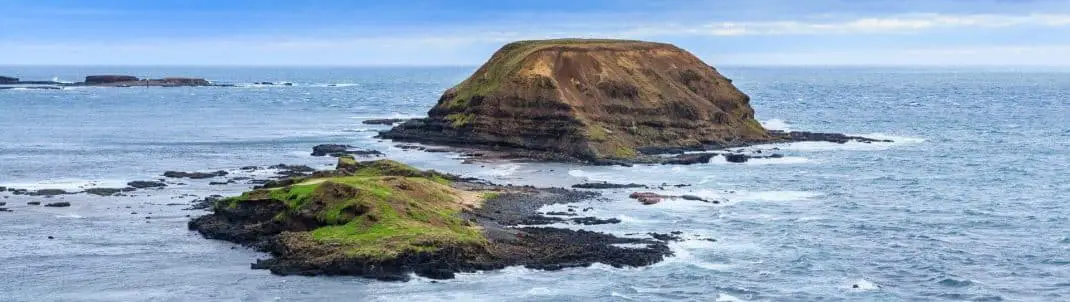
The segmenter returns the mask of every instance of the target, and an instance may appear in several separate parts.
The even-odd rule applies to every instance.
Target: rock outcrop
[[[17,84],[21,81],[20,80],[19,78],[3,76],[0,76],[0,84]]]
[[[380,135],[384,138],[454,145],[474,144],[542,151],[584,160],[615,159],[635,159],[643,148],[685,148],[716,144],[737,144],[741,142],[763,142],[772,139],[755,118],[748,97],[715,69],[688,52],[673,45],[638,41],[563,39],[559,40],[524,41],[506,44],[469,78],[443,94],[426,119],[411,120]]]
[[[241,195],[210,202],[213,213],[191,220],[188,226],[206,237],[240,243],[271,254],[271,259],[259,260],[252,266],[285,275],[353,275],[386,280],[407,280],[410,273],[437,279],[452,278],[455,273],[496,269],[519,265],[537,269],[553,270],[602,262],[616,267],[649,265],[672,253],[664,243],[643,239],[615,237],[611,235],[579,230],[526,227],[519,225],[534,217],[540,217],[534,211],[546,204],[574,202],[590,197],[590,193],[563,190],[497,186],[470,182],[453,175],[418,170],[395,161],[385,160],[358,162],[352,156],[339,157],[336,170],[318,172],[312,176],[289,179],[283,183],[259,188]],[[612,223],[587,217],[576,223]],[[641,245],[624,249],[617,244]]]
[[[204,79],[198,78],[171,77],[159,79],[141,79],[135,76],[121,75],[92,75],[86,77],[84,82],[73,85],[94,86],[102,86],[123,87],[142,86],[169,87],[204,86],[213,86],[210,82]]]

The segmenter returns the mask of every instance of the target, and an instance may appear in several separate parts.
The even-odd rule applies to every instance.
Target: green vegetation
[[[484,192],[482,195],[482,196],[484,200],[488,200],[495,199],[501,196],[501,193],[499,192]]]
[[[446,119],[450,121],[453,128],[459,128],[469,124],[475,119],[475,115],[471,113],[456,113],[452,114],[446,115]]]
[[[521,68],[522,64],[531,54],[544,49],[559,46],[604,46],[616,44],[638,43],[653,44],[657,43],[629,40],[595,39],[550,39],[548,40],[537,40],[519,41],[507,44],[497,51],[490,60],[478,69],[474,75],[454,87],[455,95],[445,105],[450,109],[456,110],[466,108],[468,100],[475,96],[486,96],[498,90],[502,84],[502,80],[509,79]]]
[[[633,159],[637,157],[637,152],[635,149],[626,147],[619,147],[614,150],[613,157],[620,159]]]
[[[590,125],[586,128],[587,132],[587,136],[589,140],[598,142],[602,142],[608,140],[608,137],[605,129],[598,125]]]
[[[388,259],[406,252],[424,252],[436,250],[444,245],[484,244],[485,239],[479,229],[458,216],[463,207],[467,195],[479,199],[479,194],[461,191],[449,186],[449,180],[435,172],[425,172],[389,159],[367,162],[354,162],[351,176],[345,176],[309,179],[287,187],[249,191],[239,196],[226,199],[220,202],[233,207],[250,200],[268,200],[285,204],[287,209],[274,217],[278,221],[315,221],[320,227],[311,230],[305,238],[314,242],[328,244],[348,256],[379,259]]]

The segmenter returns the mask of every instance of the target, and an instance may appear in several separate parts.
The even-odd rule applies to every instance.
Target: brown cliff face
[[[410,121],[382,134],[384,138],[451,144],[473,144],[511,147],[556,153],[580,159],[633,159],[645,148],[681,148],[763,141],[772,139],[756,120],[747,95],[735,88],[728,79],[687,51],[668,44],[635,41],[566,39],[562,40],[524,41],[508,44],[498,51],[468,79],[445,92],[426,119]]]

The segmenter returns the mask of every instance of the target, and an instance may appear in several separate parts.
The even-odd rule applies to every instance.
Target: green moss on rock
[[[479,228],[469,223],[458,215],[464,208],[482,197],[479,193],[461,191],[450,186],[450,181],[435,172],[425,172],[392,160],[381,160],[366,162],[345,162],[351,168],[350,175],[309,179],[286,187],[256,190],[223,200],[218,203],[232,208],[251,201],[283,203],[287,209],[275,215],[275,221],[313,223],[315,227],[307,231],[308,236],[292,237],[308,239],[312,244],[329,246],[346,256],[370,259],[388,259],[407,252],[423,252],[434,251],[444,246],[469,245],[480,245],[486,242]]]

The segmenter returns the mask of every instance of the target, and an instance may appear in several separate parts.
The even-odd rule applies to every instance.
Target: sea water
[[[443,91],[472,73],[474,67],[414,68],[0,67],[0,73],[24,78],[75,81],[88,74],[131,74],[143,77],[200,76],[236,87],[156,88],[83,88],[59,90],[0,90],[0,187],[77,189],[123,185],[126,181],[158,179],[163,171],[237,170],[246,165],[301,164],[327,169],[333,159],[310,157],[313,144],[341,143],[384,151],[389,157],[417,166],[483,178],[498,183],[562,186],[591,181],[650,184],[691,184],[657,191],[669,194],[692,194],[723,201],[719,204],[674,199],[647,207],[627,198],[628,190],[605,190],[604,198],[585,202],[591,216],[620,218],[621,224],[570,227],[636,236],[650,232],[682,231],[684,241],[671,243],[674,256],[646,268],[614,268],[602,264],[550,272],[516,268],[460,275],[454,280],[389,283],[350,277],[280,277],[248,266],[263,255],[227,242],[208,240],[186,229],[187,220],[207,212],[182,210],[191,199],[214,194],[238,194],[250,185],[212,186],[194,179],[162,190],[141,190],[128,197],[64,196],[49,198],[2,194],[11,212],[0,213],[0,301],[207,301],[365,300],[370,301],[640,301],[663,300],[723,301],[1006,300],[1053,301],[1070,299],[1070,128],[1070,73],[1064,70],[895,68],[727,67],[719,69],[750,96],[758,118],[767,128],[848,133],[896,141],[892,143],[799,143],[776,146],[785,157],[730,164],[716,157],[710,164],[682,166],[595,167],[555,163],[462,163],[458,154],[406,151],[372,137],[387,127],[361,124],[362,119],[422,117]],[[27,201],[71,201],[69,209],[28,206]],[[293,86],[254,85],[261,81],[292,82]]]

